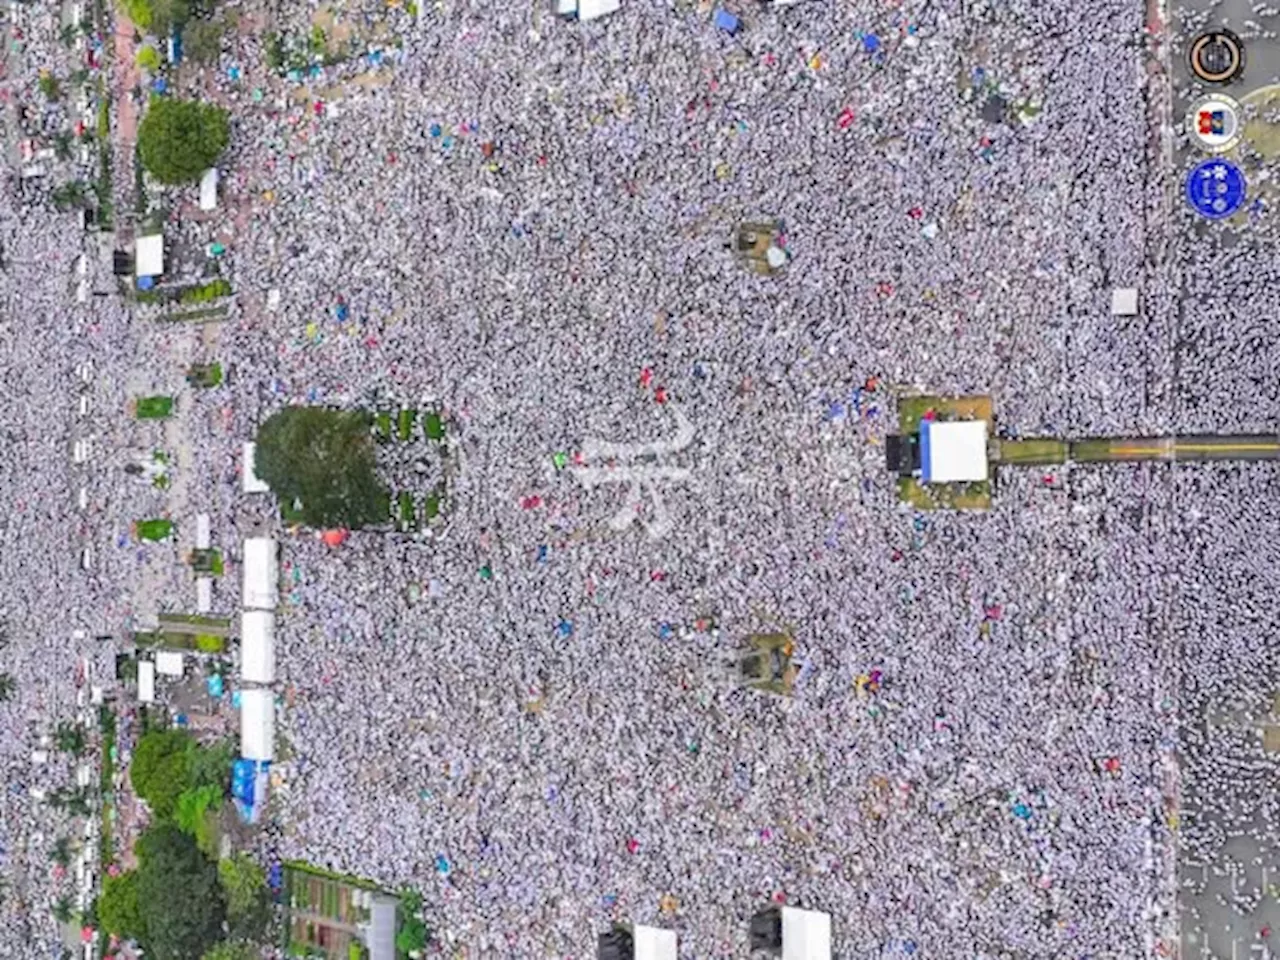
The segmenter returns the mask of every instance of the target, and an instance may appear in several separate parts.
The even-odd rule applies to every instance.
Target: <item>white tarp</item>
[[[675,931],[651,926],[635,925],[633,929],[634,960],[678,960],[677,935]]]
[[[164,241],[162,233],[137,238],[135,248],[135,273],[138,278],[159,276],[163,274],[164,254]]]
[[[557,0],[556,13],[572,16],[575,12],[580,21],[588,21],[602,17],[620,9],[621,4],[620,0],[575,0]]]
[[[825,912],[783,907],[781,911],[782,915],[782,960],[831,960],[831,916]]]
[[[182,677],[185,671],[183,653],[175,651],[158,651],[155,656],[155,670],[158,675],[171,677]]]
[[[139,661],[137,677],[138,697],[140,703],[153,703],[155,699],[155,664],[150,661]]]
[[[197,612],[203,614],[211,613],[212,607],[212,577],[203,576],[197,578],[196,582],[197,596]]]
[[[210,547],[211,535],[211,525],[210,516],[206,513],[197,514],[196,523],[195,545],[197,549],[207,549]]]
[[[203,211],[211,211],[217,208],[217,190],[219,179],[218,169],[209,167],[202,175],[199,188],[199,208]]]
[[[244,493],[266,493],[270,491],[269,486],[258,478],[254,466],[254,460],[256,452],[256,443],[249,441],[245,441],[242,446],[242,459],[243,463],[242,476],[242,488]]]
[[[274,614],[261,610],[245,610],[241,615],[240,647],[241,651],[241,678],[246,682],[271,685],[275,680]]]
[[[273,610],[278,606],[278,555],[276,542],[270,538],[249,538],[244,541],[243,572],[243,604],[244,609]]]
[[[243,758],[256,761],[273,761],[275,728],[274,695],[270,690],[253,688],[240,691],[241,721],[240,754]]]
[[[926,421],[922,426],[928,437],[922,437],[923,451],[923,479],[929,483],[975,482],[988,480],[987,422],[979,420],[969,421]]]

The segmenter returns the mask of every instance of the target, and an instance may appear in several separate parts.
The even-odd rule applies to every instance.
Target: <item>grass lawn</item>
[[[931,409],[938,420],[984,420],[991,424],[994,418],[994,407],[991,398],[983,396],[951,397],[910,395],[898,397],[899,431],[904,436],[917,432],[921,420]]]
[[[403,409],[399,411],[397,418],[397,437],[400,442],[406,442],[411,439],[414,425],[417,419],[418,413],[416,410],[408,409]]]
[[[152,396],[138,399],[135,410],[136,419],[162,419],[171,415],[174,403],[173,398],[168,396]]]
[[[280,512],[282,519],[285,523],[290,525],[297,524],[302,524],[303,520],[301,504],[297,501],[290,502],[280,501]]]
[[[428,441],[437,442],[443,441],[445,433],[444,422],[441,414],[436,411],[431,411],[426,414],[424,421],[424,432]]]
[[[928,511],[943,509],[966,509],[985,510],[990,508],[992,499],[990,481],[968,484],[931,484],[926,486],[911,478],[900,478],[898,482],[899,500],[919,510]]]
[[[1063,441],[1048,439],[1028,439],[1024,440],[999,440],[997,461],[1001,464],[1020,465],[1051,465],[1065,463],[1068,457],[1068,445]]]
[[[135,533],[140,540],[158,542],[167,539],[173,531],[173,522],[166,519],[150,519],[137,522],[135,526]]]
[[[159,314],[152,319],[164,322],[177,322],[210,323],[225,320],[229,315],[229,308],[225,306],[215,306],[195,309],[173,311]]]
[[[404,530],[411,530],[416,528],[416,515],[413,495],[407,491],[401,491],[397,498],[397,516],[400,528]]]
[[[161,613],[157,617],[161,623],[179,623],[225,629],[229,629],[231,625],[231,618],[207,616],[196,614],[185,614]]]
[[[379,411],[374,415],[373,430],[374,437],[378,443],[385,443],[391,441],[392,431],[392,422],[391,413],[384,411]]]
[[[424,513],[425,519],[429,521],[434,519],[439,515],[443,496],[443,491],[438,488],[426,497],[424,508]]]

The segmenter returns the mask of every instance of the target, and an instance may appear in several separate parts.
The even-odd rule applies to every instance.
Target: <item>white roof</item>
[[[206,549],[210,547],[211,533],[211,525],[210,516],[206,513],[197,514],[196,521],[196,525],[195,544],[198,549]]]
[[[135,246],[135,271],[137,278],[157,276],[163,274],[164,252],[164,241],[162,233],[148,236],[138,237]]]
[[[138,695],[139,703],[153,703],[155,699],[155,664],[150,661],[139,661],[137,677]]]
[[[242,459],[243,463],[242,478],[242,491],[248,493],[266,493],[270,491],[269,486],[257,477],[254,467],[254,461],[256,450],[256,443],[252,441],[245,441],[242,445]]]
[[[243,572],[243,607],[247,609],[274,610],[278,604],[278,556],[276,542],[270,538],[249,538],[244,541]]]
[[[199,206],[202,211],[210,211],[217,208],[217,188],[219,177],[217,168],[208,168],[202,175],[199,188]]]
[[[196,582],[197,596],[197,613],[209,613],[212,608],[212,577],[202,576],[197,578]]]
[[[831,916],[825,912],[783,907],[781,911],[782,915],[782,960],[831,960]]]
[[[155,656],[155,669],[158,674],[163,676],[180,677],[184,675],[184,658],[182,653],[174,651],[158,651]]]
[[[269,690],[254,688],[240,691],[241,720],[240,753],[243,758],[256,761],[273,761],[275,721],[274,694]]]
[[[635,925],[633,931],[634,960],[678,960],[677,935],[675,931],[656,927]]]
[[[578,17],[580,21],[589,21],[606,15],[615,12],[620,9],[620,0],[578,0]]]
[[[1135,316],[1138,312],[1138,292],[1136,288],[1116,288],[1112,290],[1111,309],[1112,315],[1121,316]]]
[[[272,684],[275,679],[274,614],[260,610],[245,610],[241,615],[240,647],[241,651],[241,677],[247,683]]]
[[[978,420],[972,421],[926,422],[927,439],[923,450],[928,461],[923,465],[923,480],[930,483],[974,482],[988,480],[987,433],[987,422]]]

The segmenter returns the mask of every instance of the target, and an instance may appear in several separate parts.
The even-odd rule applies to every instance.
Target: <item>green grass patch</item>
[[[1027,439],[1023,440],[1000,440],[998,460],[999,464],[1018,465],[1055,465],[1065,463],[1068,457],[1068,445],[1062,441],[1050,439]]]
[[[158,618],[161,624],[170,623],[178,623],[222,629],[230,629],[232,623],[231,618],[210,616],[194,614],[159,613]]]
[[[408,409],[403,409],[399,411],[397,418],[397,437],[400,442],[406,442],[411,439],[414,425],[418,414],[416,410]]]
[[[135,534],[141,540],[157,542],[167,539],[173,533],[173,523],[169,519],[159,519],[139,520],[135,525]]]
[[[227,651],[227,638],[211,634],[192,634],[173,631],[159,630],[146,632],[135,632],[132,639],[137,647],[146,649],[155,648],[212,654],[221,654]]]
[[[229,308],[225,305],[185,311],[178,310],[160,314],[154,317],[157,321],[164,322],[204,323],[221,322],[229,316]]]
[[[424,422],[424,432],[428,441],[435,442],[443,442],[445,434],[445,428],[443,418],[440,412],[436,411],[431,411],[426,414]]]
[[[922,511],[945,509],[966,510],[983,510],[990,509],[992,498],[990,481],[962,484],[922,484],[912,478],[898,478],[898,493],[900,501]]]
[[[186,379],[188,383],[194,387],[202,389],[211,389],[220,386],[223,382],[223,371],[220,363],[215,362],[210,364],[194,364],[189,367]]]
[[[416,515],[413,495],[407,491],[401,491],[397,497],[397,517],[400,530],[411,530],[416,528]]]
[[[152,396],[138,399],[135,409],[135,415],[137,419],[164,419],[172,414],[174,403],[173,397],[167,396]]]
[[[378,443],[386,443],[390,441],[392,436],[392,418],[390,413],[385,411],[379,411],[374,415],[372,428],[375,439]]]

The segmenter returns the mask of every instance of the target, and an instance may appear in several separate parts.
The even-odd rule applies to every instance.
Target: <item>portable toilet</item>
[[[752,918],[749,933],[750,948],[753,952],[760,951],[785,960],[831,960],[831,916],[825,912],[786,907],[773,906],[756,913]]]

